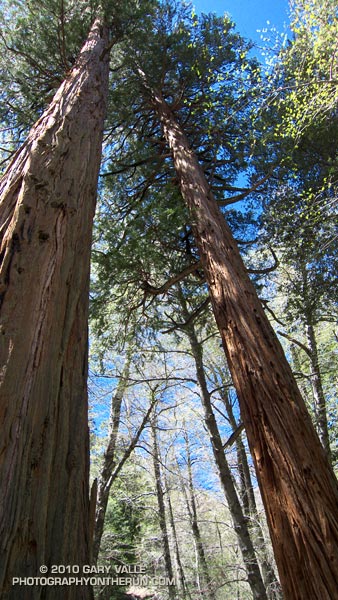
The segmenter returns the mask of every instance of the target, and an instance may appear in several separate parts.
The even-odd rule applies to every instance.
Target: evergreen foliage
[[[210,308],[207,287],[174,167],[151,101],[149,87],[159,91],[184,129],[230,226],[241,244],[242,252],[277,330],[281,333],[290,360],[319,430],[314,379],[319,377],[324,397],[333,464],[338,460],[335,379],[337,333],[333,332],[336,313],[337,252],[335,223],[337,203],[337,17],[334,0],[295,0],[292,4],[291,29],[293,37],[276,59],[274,71],[264,80],[258,61],[252,57],[252,46],[242,38],[229,18],[196,14],[188,4],[169,0],[125,3],[63,0],[1,1],[3,29],[0,40],[2,156],[6,163],[35,119],[39,117],[73,64],[95,14],[102,10],[109,22],[113,44],[104,149],[93,243],[91,294],[91,364],[95,385],[101,386],[101,377],[110,378],[115,388],[121,375],[119,363],[127,348],[133,348],[133,366],[129,387],[123,399],[117,453],[119,459],[134,436],[146,400],[145,385],[160,397],[156,410],[160,452],[159,467],[164,479],[165,514],[168,522],[170,552],[182,600],[194,600],[203,596],[220,600],[253,599],[228,508],[219,485],[200,402],[200,392],[186,335],[192,322],[205,354],[205,374],[220,433],[244,513],[247,508],[239,447],[225,444],[234,433],[246,456],[246,441],[242,433],[236,394],[219,350],[220,342]],[[165,576],[165,562],[156,502],[150,429],[146,426],[133,452],[112,487],[105,520],[99,564],[147,564],[147,574]],[[273,554],[262,514],[257,532],[257,513],[246,515],[260,565]],[[196,499],[197,521],[210,573],[210,582],[203,575],[192,523],[191,499]],[[93,474],[97,476],[106,438],[93,434]],[[136,598],[172,598],[169,588],[133,591]],[[128,590],[124,586],[97,591],[97,597],[125,598]],[[318,357],[315,361],[309,345],[309,327],[315,336]],[[269,268],[268,247],[278,259],[277,269]],[[281,598],[277,583],[268,590],[269,599]],[[192,474],[189,482],[187,447],[192,451]],[[178,291],[185,297],[188,316],[183,314]],[[260,501],[253,472],[253,495]]]

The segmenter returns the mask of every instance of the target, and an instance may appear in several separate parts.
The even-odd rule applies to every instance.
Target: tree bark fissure
[[[1,367],[0,384],[0,418],[2,430],[0,452],[0,589],[4,600],[58,598],[57,588],[28,588],[11,586],[12,576],[37,576],[40,564],[87,564],[90,552],[89,527],[89,453],[87,399],[87,332],[91,236],[101,152],[109,69],[107,56],[101,61],[101,55],[108,42],[108,31],[96,20],[74,67],[56,94],[51,104],[31,130],[25,143],[15,156],[1,182],[0,245]],[[63,591],[63,598],[92,598],[91,589],[70,587]]]
[[[209,288],[215,318],[220,331],[226,356],[239,399],[241,411],[256,469],[284,594],[288,600],[329,600],[335,597],[338,574],[338,497],[337,484],[280,344],[266,316],[241,258],[235,241],[213,196],[200,166],[181,127],[159,92],[153,90],[151,102],[162,124],[164,133],[171,150],[183,197],[191,215],[192,228]]]

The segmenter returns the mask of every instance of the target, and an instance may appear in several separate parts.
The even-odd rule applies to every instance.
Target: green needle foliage
[[[205,281],[171,157],[151,101],[150,87],[159,91],[182,126],[235,235],[241,239],[250,264],[261,265],[270,244],[281,262],[277,273],[264,275],[268,300],[276,296],[274,309],[287,332],[306,345],[306,326],[311,322],[318,339],[319,364],[327,404],[331,439],[336,433],[333,407],[336,397],[333,389],[335,289],[332,275],[337,272],[334,220],[337,203],[337,32],[336,7],[333,0],[296,0],[292,5],[292,39],[279,56],[269,81],[263,81],[258,62],[250,57],[251,45],[240,36],[229,18],[212,15],[197,16],[187,4],[174,1],[121,2],[88,0],[2,0],[0,8],[3,27],[0,39],[1,122],[1,145],[5,161],[17,147],[31,125],[42,112],[72,66],[95,15],[103,13],[110,26],[111,42],[110,84],[99,195],[94,234],[91,298],[92,354],[103,371],[115,365],[110,351],[123,352],[132,339],[139,352],[137,357],[141,364],[144,341],[155,351],[161,348],[163,330],[172,332],[173,345],[178,348],[186,325],[180,321],[176,284],[180,282],[197,330],[204,340],[215,335]],[[142,504],[133,506],[126,499],[138,485],[119,479],[108,508],[104,552],[116,551],[116,559],[127,563],[135,561],[142,519]],[[311,395],[311,366],[307,355],[298,356],[301,374],[306,376],[306,394]],[[254,189],[261,179],[265,184]]]
[[[0,42],[2,59],[1,64],[2,104],[1,120],[23,129],[30,126],[48,103],[74,63],[81,45],[85,39],[97,8],[97,2],[78,1],[42,0],[24,2],[20,0],[8,1],[4,0],[1,4],[2,33]]]
[[[126,321],[131,310],[139,309],[139,314],[149,319],[147,307],[158,305],[159,289],[174,277],[199,261],[171,159],[149,96],[148,85],[160,90],[188,134],[189,140],[207,175],[211,186],[221,205],[231,204],[244,190],[238,183],[239,178],[248,177],[254,134],[251,124],[251,115],[257,101],[260,79],[257,63],[247,57],[251,46],[240,37],[229,19],[208,15],[197,16],[179,3],[163,2],[152,15],[145,17],[143,28],[135,30],[119,44],[115,54],[116,62],[112,74],[101,200],[97,215],[93,259],[95,273],[92,298],[92,314],[100,334],[109,327],[110,301],[119,303],[122,320]],[[237,235],[247,240],[254,225],[254,213],[241,207],[241,211],[227,210],[227,218]],[[198,269],[189,275],[192,285],[204,287],[203,275]]]

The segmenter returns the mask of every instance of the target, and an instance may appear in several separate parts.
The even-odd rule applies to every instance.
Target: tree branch
[[[266,274],[272,272],[279,266],[279,262],[277,257],[276,254],[272,248],[269,248],[275,262],[272,266],[264,268],[265,269],[259,269],[247,268],[248,273],[253,274]]]
[[[271,177],[273,171],[273,167],[268,173],[268,174],[258,181],[252,186],[244,191],[240,194],[229,198],[226,198],[223,200],[218,201],[219,206],[227,206],[231,204],[235,203],[244,199],[251,193],[255,191],[264,183]]]
[[[111,475],[109,481],[109,489],[118,475],[125,463],[128,459],[135,448],[144,429],[148,421],[149,421],[150,415],[157,401],[156,395],[154,396],[146,413],[142,421],[138,430],[132,440],[129,446],[125,452],[122,458],[114,471]]]
[[[244,429],[244,424],[242,423],[240,423],[230,436],[223,446],[223,449],[225,449],[233,445],[233,444],[237,439],[240,435]]]
[[[208,296],[204,302],[193,312],[185,322],[181,323],[175,322],[174,319],[170,318],[171,320],[174,324],[174,326],[166,330],[162,331],[163,334],[170,333],[175,330],[178,329],[184,329],[189,326],[194,319],[207,307],[210,302],[210,297]]]
[[[281,332],[283,331],[277,330],[277,333],[290,341],[299,347],[311,358],[312,355],[310,349],[305,345],[301,342],[294,338],[288,334]]]
[[[187,276],[192,273],[196,271],[197,269],[201,267],[201,261],[197,261],[197,262],[190,265],[178,274],[174,276],[168,280],[161,286],[157,288],[148,283],[148,281],[142,281],[142,289],[148,294],[155,296],[165,294],[172,286],[181,281]]]
[[[268,311],[276,322],[283,327],[286,327],[285,323],[284,323],[276,316],[274,312],[268,305],[268,302],[270,301],[260,298],[262,299],[260,299],[262,303],[264,308]]]

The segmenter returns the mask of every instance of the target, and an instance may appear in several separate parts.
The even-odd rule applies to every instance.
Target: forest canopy
[[[190,3],[174,1],[3,0],[0,4],[2,27],[0,36],[2,213],[0,227],[2,234],[1,301],[4,337],[3,472],[10,483],[3,503],[12,516],[1,515],[0,532],[8,532],[1,550],[5,566],[0,579],[0,599],[43,598],[41,589],[28,590],[31,596],[8,584],[14,573],[35,577],[40,564],[95,564],[116,573],[116,567],[144,566],[145,576],[90,586],[82,598],[192,600],[331,598],[334,591],[338,536],[338,523],[335,505],[337,461],[337,144],[337,11],[334,0],[292,0],[288,36],[278,48],[266,48],[270,65],[264,65],[255,45],[243,37],[229,15],[197,14]],[[89,399],[90,465],[89,458],[87,395]],[[62,542],[62,532],[69,532],[69,544]],[[76,588],[64,597],[77,599]],[[52,588],[46,598],[60,598]]]

